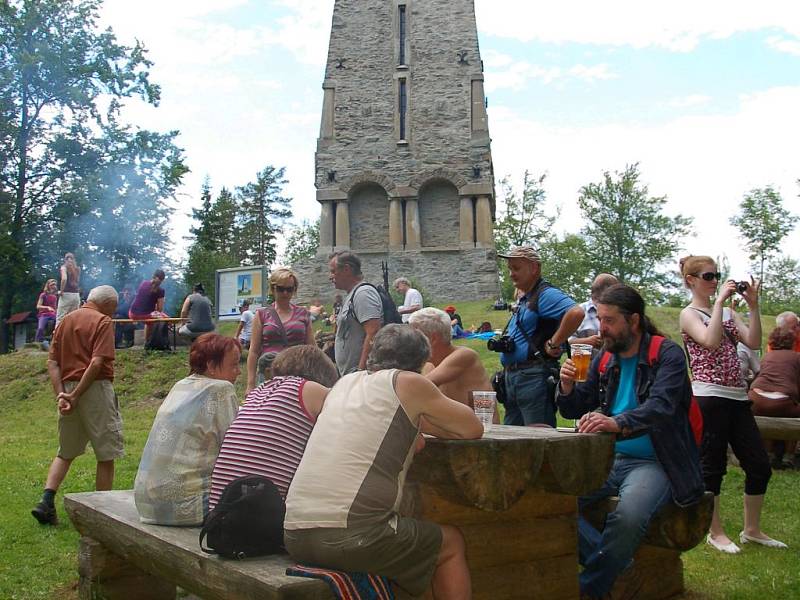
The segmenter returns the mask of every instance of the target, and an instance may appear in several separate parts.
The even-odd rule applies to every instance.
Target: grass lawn
[[[62,509],[63,494],[94,489],[94,460],[91,451],[75,461],[57,500],[61,522],[57,528],[40,527],[29,512],[41,494],[46,471],[57,448],[56,414],[45,365],[46,355],[41,352],[25,352],[0,356],[0,522],[0,542],[4,556],[0,564],[0,599],[76,598],[77,565],[76,556],[78,537]],[[783,552],[747,545],[740,556],[723,555],[703,545],[683,555],[690,598],[754,598],[760,596],[775,598],[800,597],[800,521],[797,517],[800,472],[776,472],[770,484],[764,516],[764,531],[790,544],[790,549]],[[157,408],[174,383],[188,372],[186,349],[174,353],[145,355],[139,348],[118,352],[116,386],[125,422],[126,457],[117,462],[115,489],[132,488],[140,455]],[[731,537],[741,529],[741,497],[744,476],[738,468],[731,468],[723,492],[724,519]],[[508,313],[491,311],[487,302],[459,303],[458,308],[466,327],[487,320],[496,328],[502,327]],[[676,340],[677,309],[661,309],[652,313],[658,325]],[[462,341],[478,351],[490,373],[498,368],[497,355],[486,350],[484,341]],[[222,324],[221,332],[232,335],[236,323]],[[774,326],[773,318],[764,318],[766,332]],[[237,387],[242,393],[244,374]]]

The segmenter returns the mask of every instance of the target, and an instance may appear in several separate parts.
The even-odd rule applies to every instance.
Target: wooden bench
[[[680,554],[695,547],[704,539],[710,525],[713,509],[713,494],[707,491],[699,503],[683,508],[671,503],[663,508],[654,518],[650,525],[643,541],[634,558],[636,566],[642,576],[643,586],[639,596],[643,598],[654,599],[669,598],[684,592],[683,568]],[[583,513],[587,519],[601,531],[607,514],[615,508],[618,498],[612,497],[598,503]]]
[[[755,419],[763,439],[789,441],[796,441],[800,440],[800,418],[784,418],[776,417],[756,416]]]
[[[79,599],[86,600],[171,600],[176,597],[176,585],[207,600],[334,600],[333,594],[324,582],[285,575],[286,568],[294,564],[286,554],[240,561],[228,560],[201,552],[198,541],[199,528],[149,526],[140,522],[134,503],[133,490],[121,491],[68,494],[64,501],[67,513],[81,535],[78,561],[79,581]]]

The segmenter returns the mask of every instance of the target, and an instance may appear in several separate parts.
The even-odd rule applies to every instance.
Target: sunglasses
[[[277,292],[286,293],[292,293],[296,290],[295,289],[294,287],[287,287],[276,285],[275,284],[275,289]]]
[[[699,277],[708,282],[715,280],[720,280],[723,275],[719,272],[705,272],[701,274],[694,274],[695,277]]]

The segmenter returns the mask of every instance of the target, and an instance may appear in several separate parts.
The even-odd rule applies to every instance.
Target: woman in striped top
[[[251,338],[247,364],[248,370],[247,393],[255,388],[257,379],[257,363],[260,356],[266,352],[278,353],[290,347],[303,344],[315,345],[314,335],[311,325],[311,318],[306,308],[295,305],[291,301],[298,288],[299,282],[296,275],[288,268],[278,268],[272,272],[269,279],[270,293],[275,301],[257,311],[253,320]]]
[[[290,348],[278,355],[272,365],[273,378],[249,393],[233,422],[228,429],[213,469],[211,490],[209,500],[209,511],[215,507],[225,487],[236,478],[248,475],[259,475],[272,480],[284,498],[305,449],[306,444],[330,388],[338,378],[337,370],[331,360],[316,346],[302,345]]]

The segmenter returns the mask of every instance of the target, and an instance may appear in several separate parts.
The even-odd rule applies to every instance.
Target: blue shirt
[[[612,416],[637,408],[638,404],[635,387],[637,368],[639,360],[639,355],[628,358],[620,358],[620,380],[610,412]],[[636,458],[655,459],[656,457],[649,433],[640,436],[619,441],[615,445],[615,452]]]
[[[516,345],[514,353],[502,353],[501,362],[503,366],[528,361],[528,343],[519,327],[523,327],[528,337],[532,337],[538,325],[539,317],[550,319],[561,320],[566,312],[576,304],[572,299],[559,289],[550,287],[542,291],[539,297],[538,313],[529,310],[527,304],[530,291],[520,298],[518,312],[512,316],[506,333],[515,340]]]

